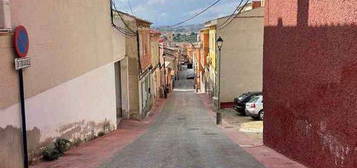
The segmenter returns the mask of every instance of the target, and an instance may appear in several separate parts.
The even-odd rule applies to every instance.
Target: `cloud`
[[[214,2],[216,0],[130,0],[131,5],[134,13],[137,17],[153,22],[155,26],[164,25],[171,25],[186,19],[192,16],[205,8]],[[222,0],[220,3],[210,9],[200,16],[194,19],[186,24],[202,23],[215,18],[231,14],[234,11],[235,7],[239,2],[232,0]],[[118,3],[119,9],[126,12],[130,12],[128,2],[127,0],[116,0]]]

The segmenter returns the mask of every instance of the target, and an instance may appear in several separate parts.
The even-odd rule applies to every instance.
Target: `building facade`
[[[160,61],[160,57],[162,57],[162,55],[160,51],[160,39],[161,33],[155,30],[151,30],[150,33],[151,52],[151,60],[153,68],[152,71],[152,75],[151,82],[153,87],[152,90],[153,99],[156,100],[160,97],[160,87],[162,84],[161,85]]]
[[[9,12],[6,19],[2,18],[0,22],[10,24],[10,30],[19,25],[24,25],[29,31],[30,47],[28,55],[32,60],[32,66],[24,71],[24,75],[26,103],[28,148],[31,159],[35,158],[41,152],[40,148],[45,146],[52,142],[55,138],[60,137],[74,141],[79,140],[87,140],[101,132],[109,132],[117,127],[117,108],[117,102],[120,98],[116,93],[117,88],[115,63],[122,60],[125,55],[125,46],[121,37],[113,27],[110,15],[111,11],[109,1],[94,0],[90,1],[80,0],[74,2],[70,0],[57,1],[39,0],[10,0],[7,7]],[[1,137],[0,144],[0,167],[9,168],[22,167],[23,160],[21,134],[18,75],[14,68],[13,62],[15,57],[14,47],[12,42],[13,32],[1,32],[0,37],[0,77],[0,133]],[[8,28],[4,26],[0,29]],[[4,12],[3,8],[0,13]]]
[[[264,123],[264,143],[276,150],[310,167],[321,168],[357,168],[357,148],[356,144],[357,134],[357,90],[356,86],[357,76],[357,65],[356,61],[357,49],[356,39],[357,35],[357,1],[352,0],[344,1],[333,0],[327,1],[318,1],[300,0],[296,1],[274,0],[267,0],[265,13],[264,62],[264,108],[265,112]]]
[[[217,37],[222,37],[224,41],[221,54],[220,73],[221,73],[220,78],[220,86],[215,87],[220,90],[219,99],[222,107],[232,107],[232,103],[235,97],[237,97],[244,93],[251,91],[262,91],[263,83],[263,49],[264,27],[264,7],[258,7],[247,10],[234,18],[230,24],[217,30]],[[223,25],[227,18],[225,17],[217,20],[217,25]]]
[[[218,107],[218,101],[223,108],[232,106],[234,98],[246,92],[253,91],[262,91],[263,47],[264,23],[264,9],[261,5],[261,1],[254,1],[249,3],[243,8],[241,13],[233,18],[229,16],[220,18],[206,22],[205,29],[201,29],[201,34],[202,52],[205,53],[207,49],[205,49],[208,41],[208,56],[206,60],[207,65],[206,72],[206,90],[213,97],[213,101],[216,107]],[[216,43],[218,37],[222,37],[224,41],[221,53],[221,58],[219,58],[220,54]]]
[[[209,95],[215,99],[218,99],[213,96],[217,95],[215,93],[216,89],[215,91],[216,71],[216,59],[217,61],[216,54],[216,28],[217,22],[216,20],[212,20],[205,23],[205,28],[201,30],[205,32],[203,33],[208,33],[208,43],[208,54],[206,58],[206,62],[207,64],[205,77],[206,81],[206,86],[205,84],[206,91]]]
[[[115,21],[119,23],[116,23],[128,31],[125,36],[125,44],[126,48],[125,53],[126,58],[122,61],[122,65],[121,67],[122,71],[123,85],[127,86],[127,91],[123,91],[123,96],[129,101],[123,105],[125,107],[123,111],[127,111],[124,118],[136,119],[140,120],[146,117],[147,112],[150,111],[151,107],[153,103],[152,86],[152,70],[153,68],[152,63],[151,42],[150,31],[151,31],[150,27],[151,23],[147,21],[126,13],[120,11],[116,11],[114,15]]]

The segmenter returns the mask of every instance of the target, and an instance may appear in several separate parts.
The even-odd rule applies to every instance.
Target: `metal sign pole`
[[[14,41],[15,51],[19,58],[15,58],[15,68],[18,72],[19,78],[19,90],[20,96],[22,127],[22,134],[23,150],[23,154],[24,168],[29,168],[29,159],[28,155],[27,138],[26,118],[25,105],[25,99],[23,73],[23,69],[31,66],[31,59],[28,57],[26,57],[29,49],[29,37],[27,31],[25,27],[21,25],[20,25],[15,28],[15,30]]]
[[[20,95],[21,109],[22,127],[22,138],[23,144],[24,162],[24,168],[28,168],[29,167],[28,156],[27,137],[27,134],[26,129],[27,131],[26,125],[26,121],[25,104],[24,87],[23,75],[23,71],[21,68],[19,71],[18,69],[19,79],[19,87]]]

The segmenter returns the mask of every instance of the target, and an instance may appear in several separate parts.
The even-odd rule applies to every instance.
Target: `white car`
[[[263,101],[263,97],[261,94],[260,96],[256,96],[251,99],[246,105],[245,111],[247,115],[253,117],[251,118],[263,120],[264,118]]]

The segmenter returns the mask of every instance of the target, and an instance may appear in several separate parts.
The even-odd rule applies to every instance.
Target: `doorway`
[[[115,81],[116,99],[116,114],[118,125],[123,116],[122,96],[121,79],[121,67],[120,62],[116,62],[114,65],[115,69]]]

